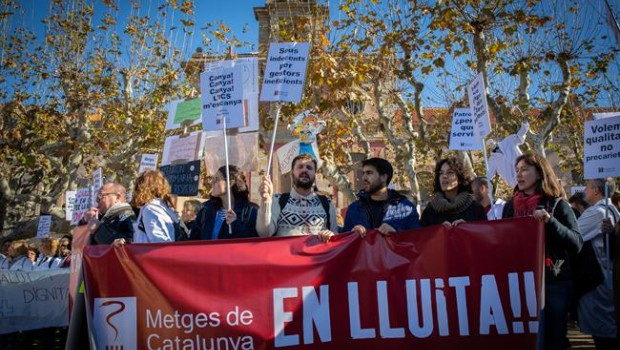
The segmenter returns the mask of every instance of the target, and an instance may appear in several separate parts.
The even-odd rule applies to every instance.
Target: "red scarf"
[[[533,213],[540,202],[542,198],[542,194],[536,193],[528,195],[523,192],[519,191],[513,196],[514,210],[514,217],[520,217],[533,215]]]

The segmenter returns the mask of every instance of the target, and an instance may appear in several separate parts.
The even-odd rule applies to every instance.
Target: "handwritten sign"
[[[67,221],[71,221],[71,219],[73,215],[77,191],[66,191],[65,194],[65,217]]]
[[[584,179],[593,179],[620,176],[620,116],[585,122],[584,129]]]
[[[472,116],[474,125],[474,135],[480,139],[484,139],[491,131],[490,119],[486,97],[486,90],[485,88],[483,74],[479,73],[477,77],[468,87],[468,93],[470,108],[472,112]]]
[[[225,117],[226,128],[233,128],[242,127],[246,125],[244,110],[244,104],[242,80],[242,70],[240,66],[228,68],[222,68],[217,70],[207,71],[201,74],[202,112],[202,118],[203,130],[208,131],[222,130],[224,126],[224,119]]]
[[[301,101],[304,86],[310,46],[309,43],[271,43],[269,49],[261,94],[260,101],[274,101],[297,102]]]
[[[186,163],[190,161],[202,159],[204,145],[206,137],[204,132],[200,131],[195,131],[184,137],[178,135],[166,137],[162,159],[162,166],[164,165]]]
[[[37,238],[40,238],[49,236],[52,222],[52,218],[51,215],[42,215],[39,217],[39,221],[37,231]]]
[[[193,196],[197,195],[200,176],[200,161],[196,160],[183,164],[174,164],[162,166],[160,169],[170,184],[172,189],[171,193],[181,196]]]
[[[71,224],[74,225],[78,224],[90,206],[91,204],[91,193],[90,188],[81,188],[77,190],[75,199],[74,206],[73,214],[71,218]]]

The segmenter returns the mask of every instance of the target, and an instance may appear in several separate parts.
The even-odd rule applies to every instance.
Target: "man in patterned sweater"
[[[300,154],[293,159],[291,172],[292,180],[292,187],[291,192],[273,196],[273,186],[269,177],[265,177],[259,188],[259,192],[261,196],[261,204],[258,214],[256,228],[259,235],[263,237],[274,236],[318,235],[322,241],[326,241],[337,231],[336,210],[333,204],[329,199],[314,192],[314,186],[317,167],[317,161],[311,156],[307,154]]]

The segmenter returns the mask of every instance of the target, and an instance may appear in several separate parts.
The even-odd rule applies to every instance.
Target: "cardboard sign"
[[[584,179],[593,179],[620,176],[620,116],[585,122],[584,129]]]
[[[310,44],[306,43],[271,43],[269,48],[260,100],[267,101],[300,102],[303,94]]]
[[[468,93],[470,108],[473,120],[475,136],[481,140],[485,138],[491,131],[490,119],[486,97],[486,90],[485,88],[483,74],[479,73],[477,77],[468,87]]]
[[[52,218],[51,215],[42,215],[39,217],[39,221],[37,231],[37,238],[40,238],[49,236],[52,222]]]
[[[174,164],[162,166],[160,169],[168,181],[171,187],[172,193],[181,196],[194,196],[198,194],[198,190],[200,177],[200,161],[196,160],[183,164]]]
[[[458,108],[453,111],[452,127],[450,137],[449,150],[482,150],[482,143],[480,138],[474,136],[474,124],[470,108]]]
[[[256,171],[259,166],[259,136],[258,132],[250,132],[248,133],[242,133],[228,136],[229,150],[229,164],[237,166],[242,171]],[[224,135],[217,136],[208,136],[205,143],[204,161],[205,160],[207,174],[215,174],[219,168],[226,165],[224,145]]]
[[[195,160],[200,160],[203,154],[205,142],[205,132],[199,131],[195,131],[184,137],[178,135],[166,137],[164,147],[161,165],[180,164]]]
[[[142,154],[138,173],[140,174],[146,170],[148,169],[152,170],[156,170],[157,168],[158,155],[156,154]]]
[[[200,76],[201,80],[201,88],[203,108],[202,111],[202,118],[203,130],[208,131],[222,130],[224,127],[224,119],[225,117],[226,128],[236,128],[246,126],[245,113],[242,78],[243,72],[241,65],[229,68],[223,68],[215,70],[203,72]]]

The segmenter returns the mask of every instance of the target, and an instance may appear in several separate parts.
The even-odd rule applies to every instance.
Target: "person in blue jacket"
[[[393,168],[387,160],[380,158],[371,158],[362,162],[363,170],[362,180],[365,188],[358,194],[358,200],[350,204],[346,214],[343,232],[353,231],[364,237],[369,230],[376,229],[383,235],[388,235],[393,232],[406,230],[420,227],[419,216],[415,205],[404,196],[388,187],[393,175]]]
[[[256,230],[257,205],[249,201],[249,193],[244,174],[235,165],[228,165],[230,182],[227,187],[226,178],[226,166],[220,167],[212,179],[212,187],[211,198],[205,202],[198,213],[190,232],[190,240],[208,240],[240,238],[258,237]],[[227,210],[228,206],[228,200],[227,191],[230,191],[231,210]]]

